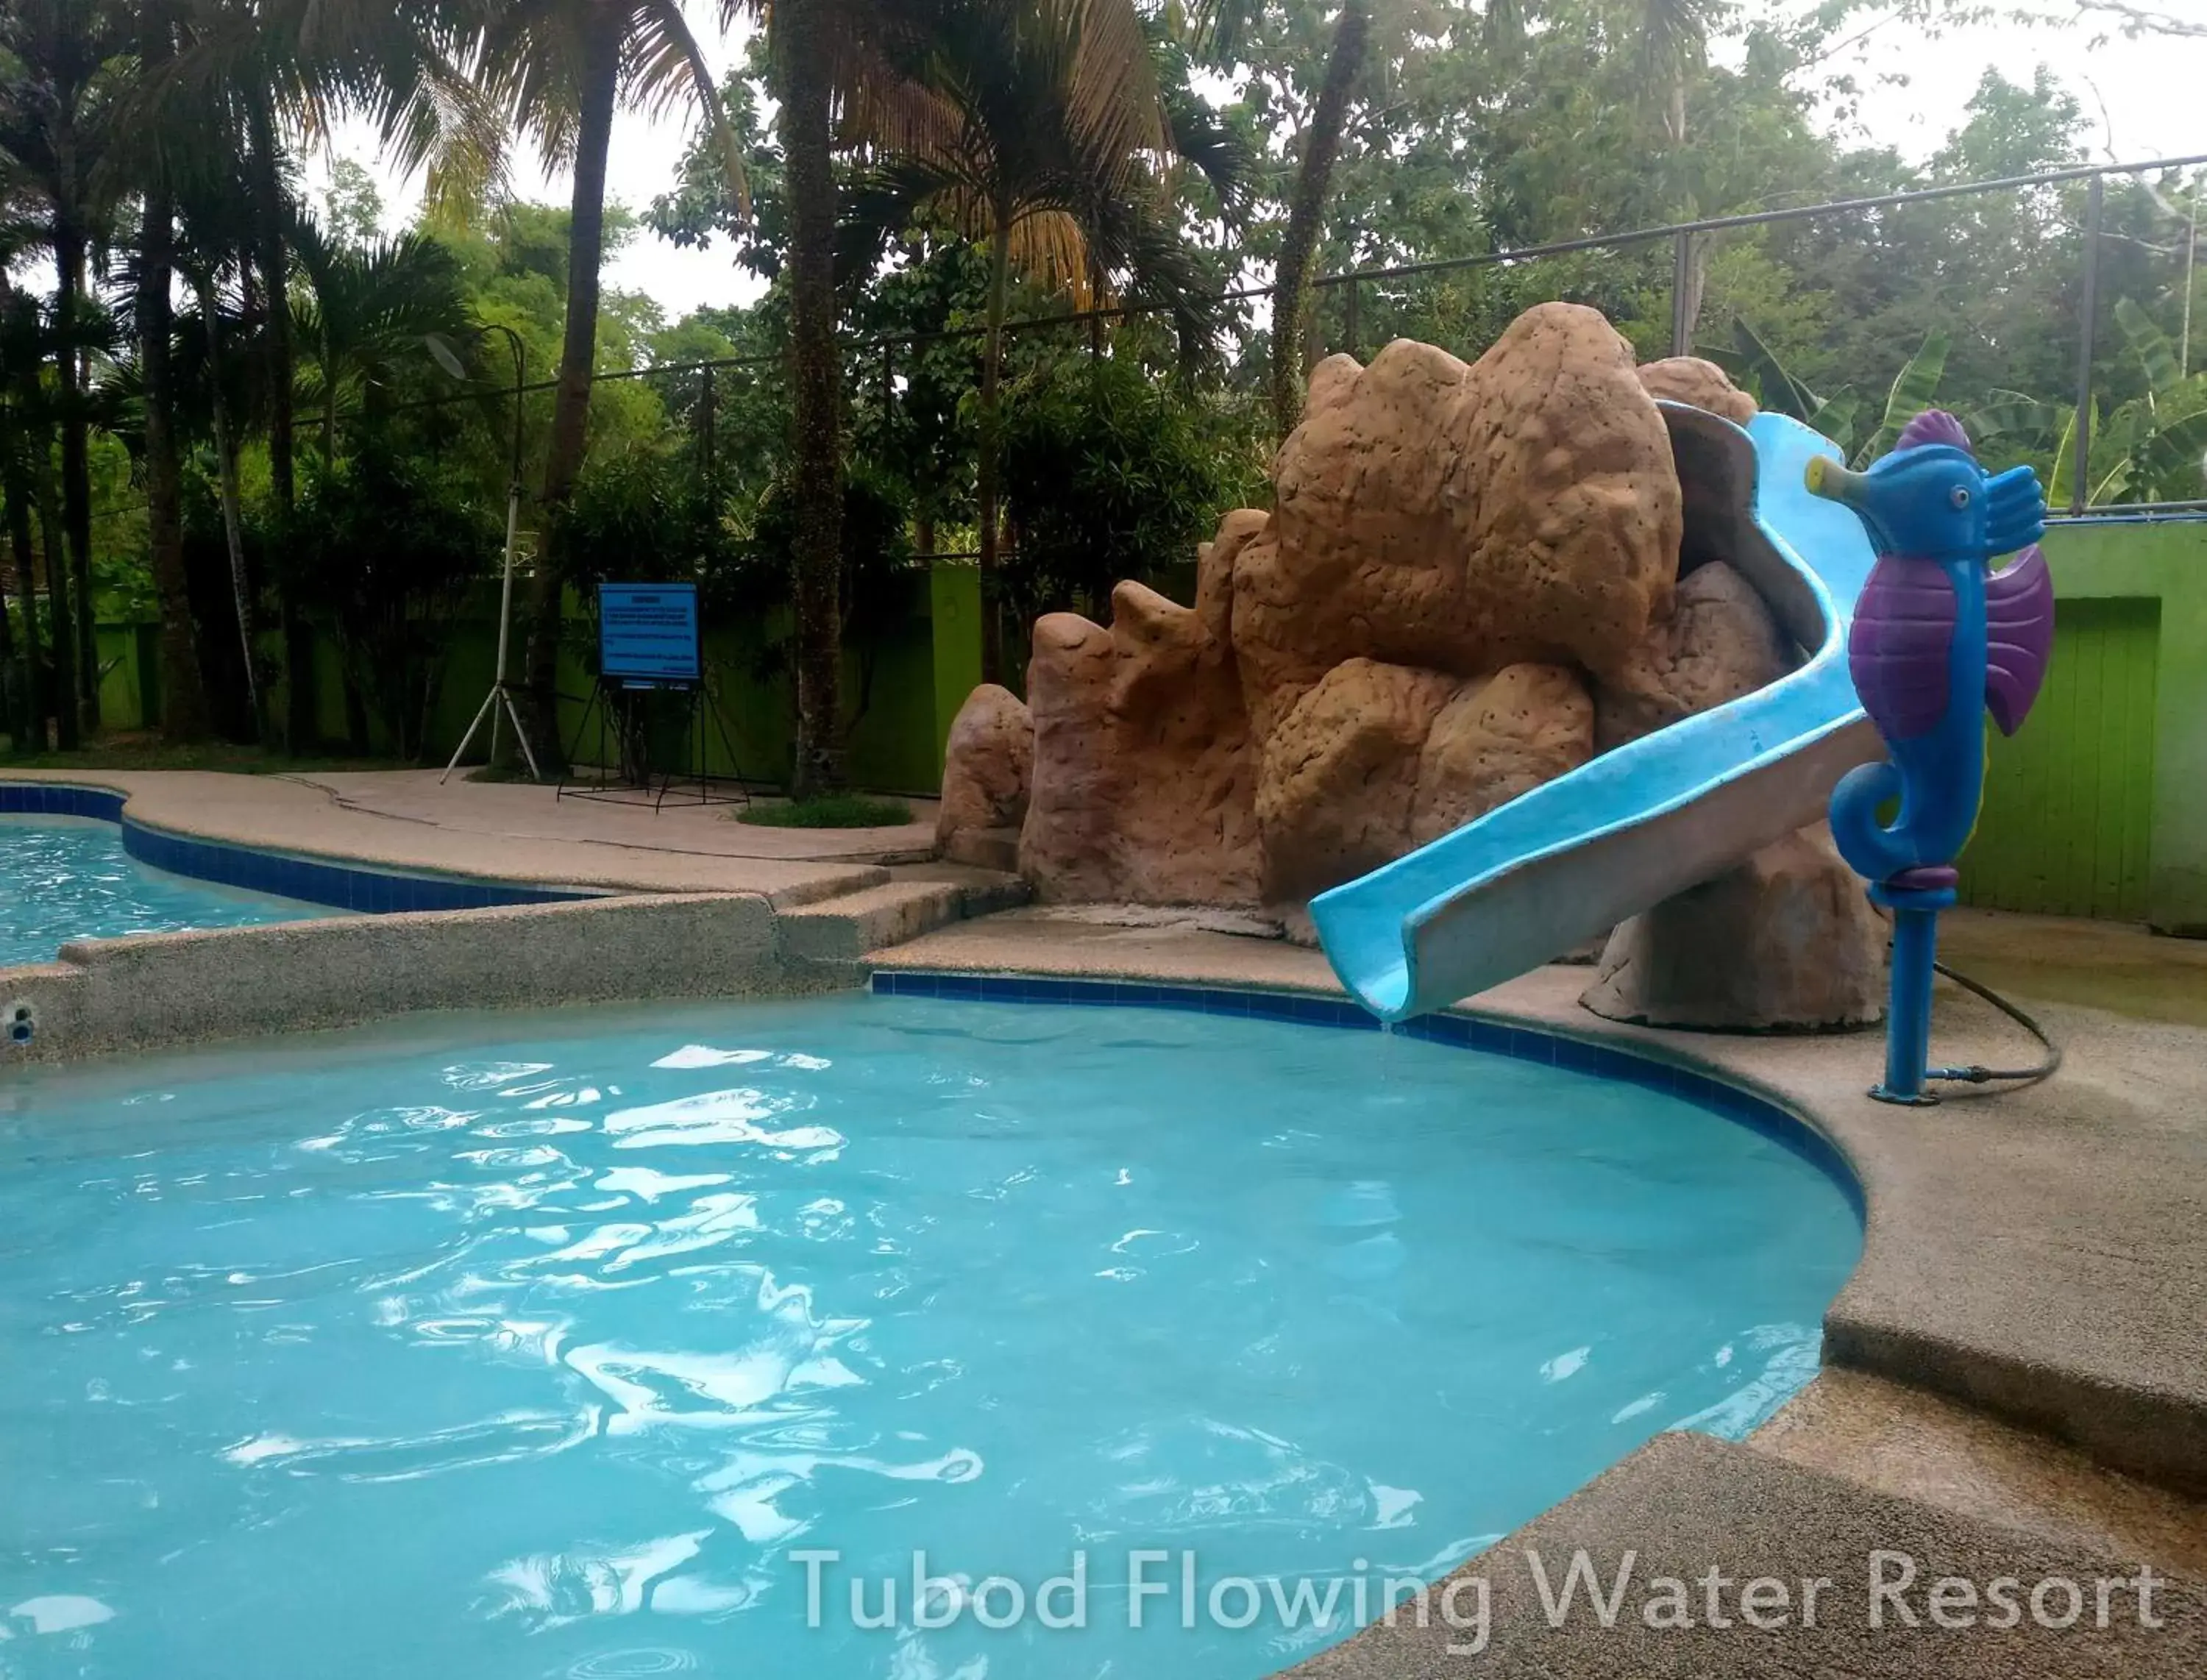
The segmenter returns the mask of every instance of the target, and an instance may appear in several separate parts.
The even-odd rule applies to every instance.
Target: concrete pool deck
[[[2068,1052],[2062,1074],[2045,1086],[1905,1112],[1868,1102],[1878,1037],[1726,1037],[1620,1027],[1576,1007],[1588,970],[1546,968],[1468,1001],[1470,1009],[1709,1068],[1812,1118],[1848,1155],[1870,1210],[1863,1259],[1827,1316],[1827,1371],[1747,1445],[1662,1438],[1469,1566],[1495,1573],[1495,1647],[1480,1658],[1446,1652],[1441,1629],[1375,1629],[1307,1665],[1312,1680],[1469,1674],[2158,1676],[2207,1672],[2207,946],[2093,924],[1956,912],[1943,954],[2038,1012]],[[662,813],[553,800],[538,787],[434,783],[434,772],[294,779],[166,772],[28,776],[123,790],[135,819],[204,838],[400,869],[600,888],[617,895],[586,904],[396,916],[123,941],[10,978],[75,1039],[64,1055],[372,1019],[408,1010],[662,995],[735,995],[854,983],[873,967],[1183,981],[1337,994],[1322,956],[1277,940],[1217,931],[1237,918],[1031,909],[957,922],[1004,901],[978,872],[900,862],[922,828],[822,836],[737,825],[717,809]],[[1604,1579],[1627,1548],[1659,1572],[1860,1576],[1869,1545],[1919,1551],[1927,1573],[2130,1573],[2142,1562],[2190,1580],[2168,1597],[2172,1636],[2086,1638],[2028,1627],[2009,1635],[1869,1629],[1859,1614],[1743,1644],[1626,1628],[1556,1635],[1500,1570],[1527,1540],[1605,1548]],[[2035,1058],[2031,1041],[1976,999],[1941,986],[1937,1057],[2013,1066]]]
[[[890,867],[923,863],[933,852],[933,802],[912,801],[915,822],[894,828],[826,831],[779,829],[737,822],[732,806],[669,804],[656,815],[647,806],[558,797],[549,786],[438,781],[437,770],[293,775],[241,775],[209,772],[18,772],[0,765],[0,780],[51,782],[111,788],[127,795],[133,820],[200,839],[368,864],[535,885],[651,893],[755,893],[787,909],[888,882]]]

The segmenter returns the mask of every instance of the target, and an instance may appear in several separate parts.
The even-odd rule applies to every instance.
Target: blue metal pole
[[[1894,920],[1887,1025],[1887,1054],[1884,1083],[1869,1093],[1879,1101],[1911,1105],[1929,1104],[1937,1100],[1925,1091],[1931,1013],[1938,906],[1911,906],[1905,900],[1921,898],[1952,900],[1952,894],[1895,894],[1891,895]]]

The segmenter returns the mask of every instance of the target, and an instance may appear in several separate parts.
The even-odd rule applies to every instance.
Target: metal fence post
[[[2090,457],[2093,384],[2092,369],[2096,344],[2098,272],[2104,202],[2104,177],[2096,172],[2088,179],[2084,239],[2080,341],[2073,432],[2074,444],[2073,481],[2070,512],[2079,515],[2087,509],[2090,495]]]
[[[714,368],[709,365],[703,368],[701,394],[701,451],[704,476],[709,487],[715,481],[716,461],[716,386]]]
[[[1694,256],[1694,238],[1690,233],[1680,233],[1675,237],[1672,296],[1671,354],[1674,356],[1690,356],[1693,322],[1689,315]]]
[[[891,416],[894,393],[894,341],[884,339],[882,349],[881,384],[881,398],[883,422],[886,427]]]
[[[1345,331],[1347,352],[1353,357],[1361,360],[1361,286],[1353,273],[1345,283]]]

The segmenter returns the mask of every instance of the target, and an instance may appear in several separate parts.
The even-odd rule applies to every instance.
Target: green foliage
[[[571,564],[562,581],[589,595],[598,583],[613,580],[647,583],[709,580],[727,568],[733,550],[706,482],[679,457],[647,445],[597,457],[586,466],[565,516],[566,540],[559,547]]]
[[[1190,564],[1224,511],[1266,496],[1261,416],[1249,406],[1223,404],[1150,376],[1137,362],[1114,358],[1062,361],[1021,380],[1008,400],[1004,466],[1008,504],[1018,539],[1016,557],[1006,565],[1007,591],[1024,614],[1076,604],[1100,612],[1118,578],[1156,581]]]
[[[799,801],[748,805],[738,814],[739,822],[755,826],[807,829],[840,829],[898,827],[912,822],[912,808],[901,800],[852,794],[819,796]]]
[[[441,681],[444,654],[452,622],[470,584],[493,573],[501,541],[501,509],[485,497],[464,469],[391,447],[387,439],[371,438],[357,454],[308,475],[290,540],[276,558],[289,567],[303,605],[329,625],[338,643],[349,680],[380,715],[399,757],[419,756]]]

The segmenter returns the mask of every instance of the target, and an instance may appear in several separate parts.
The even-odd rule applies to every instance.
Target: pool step
[[[846,978],[863,969],[863,959],[870,952],[908,942],[948,924],[1026,903],[1029,889],[1017,876],[952,864],[929,864],[896,870],[888,882],[781,912],[777,922],[784,963],[821,978]]]

